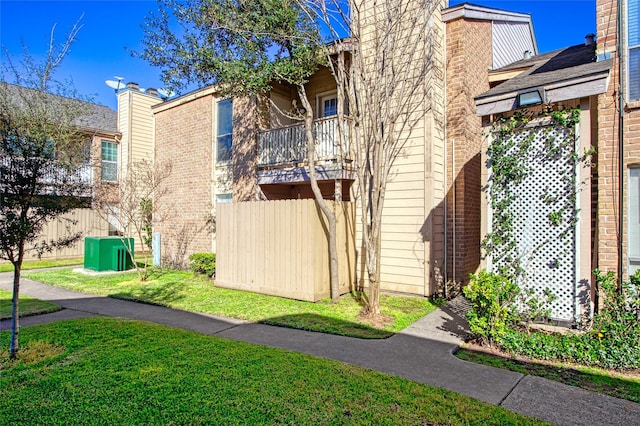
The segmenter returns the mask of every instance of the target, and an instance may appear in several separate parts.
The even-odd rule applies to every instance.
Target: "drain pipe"
[[[447,263],[448,255],[448,197],[446,193],[448,189],[448,176],[447,169],[448,165],[447,158],[448,156],[445,151],[444,160],[444,171],[445,169],[444,178],[445,197],[444,208],[444,248],[443,271],[444,282],[443,285],[443,294],[446,300],[447,296],[448,268],[448,261]],[[446,125],[445,127],[445,135],[446,133]]]
[[[618,1],[617,20],[617,39],[618,59],[618,80],[619,110],[618,133],[619,152],[618,165],[619,182],[618,187],[618,278],[620,284],[622,282],[624,269],[623,261],[624,223],[624,129],[624,58],[625,54],[622,40],[623,36],[622,19],[622,1]],[[618,285],[618,291],[622,292],[622,286]]]
[[[457,282],[456,267],[456,248],[457,244],[456,237],[457,221],[456,200],[457,196],[456,171],[455,144],[455,140],[452,140],[452,190],[453,194],[452,201],[453,218],[452,237],[452,267],[453,283]]]

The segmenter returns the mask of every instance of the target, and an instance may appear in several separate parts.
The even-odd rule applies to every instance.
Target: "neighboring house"
[[[54,103],[66,102],[77,103],[76,109],[82,113],[74,122],[87,139],[85,150],[86,160],[77,170],[77,178],[90,186],[102,180],[117,181],[118,172],[117,165],[117,158],[114,154],[117,150],[120,136],[116,123],[116,111],[104,106],[53,95],[46,94],[44,100]],[[61,220],[55,220],[48,224],[43,231],[41,239],[46,240],[56,240],[70,231],[74,232],[81,231],[87,236],[107,235],[108,226],[91,207],[92,194],[90,191],[83,197],[88,207],[75,209]],[[80,241],[73,246],[59,249],[43,254],[42,258],[59,258],[82,257],[84,252],[84,242]],[[32,91],[33,89],[2,83],[5,87],[8,95],[14,94],[16,99],[20,99],[19,91]],[[27,259],[36,257],[36,253],[28,250],[26,254]],[[65,219],[71,219],[77,223],[72,224]]]
[[[396,163],[388,186],[383,217],[382,270],[382,290],[427,296],[434,294],[443,280],[464,280],[480,266],[480,167],[481,120],[474,115],[473,97],[489,89],[488,70],[521,59],[525,51],[535,54],[537,50],[529,15],[464,4],[436,12],[433,22],[434,67],[424,81],[430,96],[423,109],[424,120]],[[216,205],[227,202],[312,198],[305,158],[306,150],[301,124],[296,124],[263,103],[246,99],[223,100],[212,86],[153,106],[155,133],[155,160],[160,161],[173,160],[173,173],[168,185],[174,195],[175,209],[155,219],[154,230],[162,235],[164,256],[179,262],[192,252],[216,250],[215,235],[206,225],[208,219],[215,217]],[[316,133],[324,136],[317,141],[319,184],[325,198],[333,199],[337,191],[345,201],[357,201],[352,163],[332,150],[333,144],[322,142],[335,136],[337,95],[335,82],[328,68],[321,68],[309,81],[305,90],[314,109]],[[271,102],[285,112],[300,106],[291,87],[276,85],[269,95]]]
[[[46,95],[53,102],[80,102],[82,115],[75,121],[81,132],[87,136],[86,155],[85,164],[80,166],[78,174],[81,179],[92,187],[100,186],[107,189],[111,187],[115,190],[127,168],[139,161],[153,162],[153,147],[154,127],[151,106],[163,101],[154,89],[140,90],[136,83],[130,83],[116,93],[118,100],[118,111],[102,105],[63,98],[55,95]],[[71,230],[82,231],[84,236],[96,236],[119,235],[120,229],[117,219],[109,216],[107,220],[91,206],[94,194],[90,192],[86,195],[86,208],[76,209],[66,217],[77,221]],[[84,256],[84,241],[80,240],[76,245],[44,254],[42,258],[59,258],[80,257]],[[46,225],[42,238],[49,240],[55,239],[67,232],[69,221],[58,220]],[[13,90],[31,90],[14,86]],[[34,257],[35,253],[29,251],[28,255]]]

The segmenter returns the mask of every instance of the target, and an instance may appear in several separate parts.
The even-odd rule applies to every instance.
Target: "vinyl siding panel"
[[[496,69],[502,67],[519,60],[523,59],[524,52],[528,50],[535,54],[535,50],[528,23],[522,22],[494,22],[492,30],[493,44],[493,68]]]

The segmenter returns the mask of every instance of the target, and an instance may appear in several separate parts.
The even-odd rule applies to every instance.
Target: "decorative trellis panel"
[[[557,298],[551,305],[551,319],[567,321],[575,321],[575,311],[577,302],[576,286],[577,254],[576,229],[571,218],[575,218],[577,205],[576,192],[576,167],[571,155],[575,151],[572,133],[561,127],[548,127],[540,126],[522,129],[511,135],[515,143],[509,154],[524,156],[522,163],[528,171],[523,181],[512,187],[515,198],[511,206],[513,214],[513,234],[515,241],[514,259],[520,259],[524,272],[520,284],[521,288],[532,288],[537,296],[542,297],[547,287]],[[490,259],[489,266],[490,271],[498,272],[509,261],[499,255],[501,250],[497,249]],[[516,147],[531,140],[531,146],[523,152]],[[563,221],[557,220],[558,212],[563,212]],[[551,146],[559,147],[557,153],[553,153]],[[566,139],[567,144],[559,144],[558,141]]]

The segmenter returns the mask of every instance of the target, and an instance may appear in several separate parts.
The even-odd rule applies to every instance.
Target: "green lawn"
[[[558,363],[526,362],[468,350],[462,349],[455,354],[461,359],[477,363],[510,370],[527,375],[534,375],[570,385],[580,387],[587,390],[606,394],[612,396],[629,400],[640,403],[640,377],[622,376],[621,374],[584,366],[568,366]]]
[[[101,318],[68,321],[25,328],[21,331],[22,353],[26,361],[9,363],[6,351],[0,355],[0,423],[7,424],[261,424],[293,424],[308,425],[331,424],[378,425],[487,424],[542,424],[535,421],[468,397],[396,377],[333,361],[297,353],[218,338],[149,323],[118,319]],[[9,332],[1,332],[0,348],[8,347]],[[37,349],[49,358],[34,355]]]
[[[36,299],[21,295],[19,299],[19,309],[20,317],[55,312],[62,308],[56,304]],[[12,310],[11,306],[12,296],[12,292],[0,290],[0,320],[11,318],[11,314]]]
[[[185,310],[296,328],[364,338],[385,338],[403,329],[436,308],[428,299],[423,298],[382,295],[381,300],[383,314],[390,316],[393,320],[379,329],[369,325],[358,316],[363,304],[353,295],[344,295],[338,304],[333,304],[328,300],[315,303],[297,301],[288,299],[214,287],[213,282],[189,272],[166,270],[154,271],[148,281],[140,282],[135,272],[120,274],[90,276],[66,270],[48,271],[25,273],[28,278],[78,291],[99,295],[146,302]]]
[[[83,258],[72,258],[70,259],[39,260],[27,261],[23,262],[22,270],[26,270],[46,268],[68,266],[79,265],[83,265]],[[0,272],[13,272],[14,269],[12,264],[7,262],[2,262],[0,265]]]

